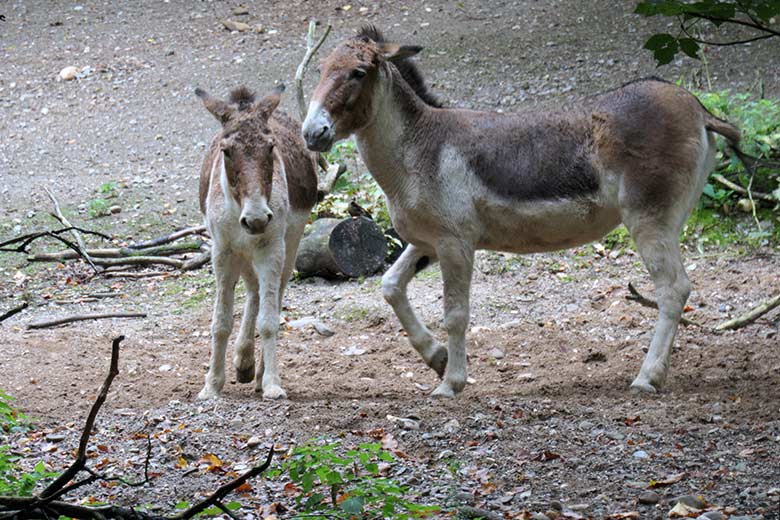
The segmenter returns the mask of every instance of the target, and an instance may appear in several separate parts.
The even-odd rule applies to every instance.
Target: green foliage
[[[38,462],[31,472],[18,474],[19,469],[16,463],[17,458],[11,454],[8,445],[0,445],[0,495],[19,496],[30,496],[37,483],[43,479],[57,475],[47,471],[43,462]],[[22,430],[29,427],[29,419],[14,408],[10,403],[13,398],[0,389],[0,431],[7,432]]]
[[[100,194],[100,197],[87,201],[87,212],[91,218],[96,218],[110,214],[110,204],[108,200],[118,196],[118,183],[114,181],[109,181],[101,184],[96,191]]]
[[[780,16],[780,0],[701,0],[697,1],[675,0],[642,0],[637,5],[634,13],[646,16],[664,16],[677,18],[679,23],[679,32],[676,36],[668,33],[653,34],[645,43],[644,48],[651,50],[659,66],[671,62],[677,53],[682,52],[690,57],[699,59],[700,44],[721,45],[732,45],[771,37],[780,36],[778,32],[770,27],[774,17]],[[698,37],[701,23],[710,23],[717,27],[726,24],[733,24],[750,27],[756,34],[744,40],[738,41],[705,42]]]
[[[380,443],[365,443],[352,450],[344,450],[339,443],[311,443],[295,448],[281,467],[269,473],[272,478],[286,474],[291,482],[285,486],[286,492],[296,493],[297,515],[292,518],[309,518],[323,520],[331,518],[346,519],[359,518],[363,519],[376,518],[403,520],[414,518],[423,518],[440,512],[438,507],[418,504],[406,498],[409,494],[409,488],[381,475],[380,465],[392,463],[395,459],[391,453],[382,449]]]
[[[348,168],[347,172],[336,181],[331,193],[315,208],[316,213],[315,218],[326,217],[344,217],[348,215],[347,208],[352,200],[369,212],[380,227],[386,229],[392,226],[390,217],[382,190],[367,171],[358,172],[357,150],[354,141],[348,140],[336,144],[331,152],[325,155],[329,162],[346,164]]]
[[[771,194],[780,202],[780,100],[754,99],[750,94],[721,91],[695,93],[705,107],[718,117],[728,120],[740,128],[742,135],[740,147],[744,152],[759,159],[755,167],[755,176],[751,182],[750,175],[734,153],[726,149],[727,145],[723,140],[719,140],[719,148],[716,160],[716,171],[746,189],[750,186],[752,190]],[[745,196],[731,190],[716,182],[711,177],[704,190],[704,194],[700,202],[701,207],[718,209],[727,214],[734,211],[737,201]],[[780,204],[774,204],[773,213],[775,222],[780,213]],[[764,202],[765,206],[772,203]]]

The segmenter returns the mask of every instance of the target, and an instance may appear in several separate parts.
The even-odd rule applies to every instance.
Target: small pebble
[[[640,504],[651,505],[657,504],[660,500],[660,496],[656,493],[652,491],[646,491],[639,496],[638,501]]]

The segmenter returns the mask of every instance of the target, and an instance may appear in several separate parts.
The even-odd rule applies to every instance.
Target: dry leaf
[[[683,472],[682,473],[670,475],[663,479],[659,480],[651,480],[648,487],[653,488],[668,486],[681,481],[686,474],[687,473]]]

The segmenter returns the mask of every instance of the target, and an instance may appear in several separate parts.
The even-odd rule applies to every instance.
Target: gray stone
[[[639,496],[638,501],[640,504],[651,505],[657,504],[660,500],[660,496],[656,493],[652,491],[646,491]]]
[[[697,520],[725,520],[727,519],[726,515],[718,511],[709,511],[697,517]]]
[[[550,517],[542,513],[534,513],[530,516],[531,520],[550,520]]]
[[[691,495],[684,495],[673,498],[670,503],[674,507],[677,503],[681,503],[687,506],[698,509],[704,509],[707,505],[706,501],[700,497]]]

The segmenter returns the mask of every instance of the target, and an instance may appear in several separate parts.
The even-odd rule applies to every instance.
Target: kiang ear
[[[256,111],[263,117],[266,118],[270,116],[278,106],[281,100],[281,96],[285,89],[285,84],[279,84],[266,96],[255,104]]]
[[[393,61],[402,60],[416,55],[424,48],[420,46],[410,46],[393,43],[384,42],[380,44],[380,49],[385,59],[389,61]]]
[[[202,101],[206,109],[221,123],[228,121],[233,114],[235,109],[225,102],[212,96],[208,93],[200,88],[196,88],[195,93]]]

